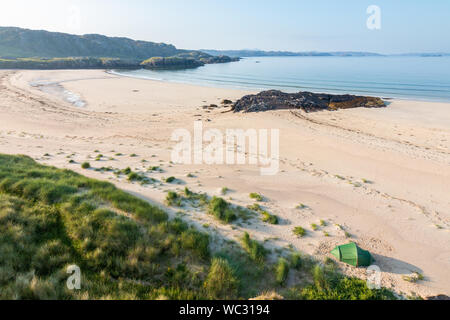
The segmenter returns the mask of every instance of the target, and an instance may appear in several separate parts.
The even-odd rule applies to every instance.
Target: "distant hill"
[[[381,54],[366,52],[314,52],[316,51],[308,52],[301,52],[279,51],[273,51],[251,50],[213,50],[203,49],[199,51],[201,51],[214,56],[221,55],[226,55],[232,57],[267,57],[274,56],[280,57],[284,56],[288,57],[291,56],[382,56]]]
[[[186,51],[184,50],[178,50],[175,46],[167,44],[142,41],[136,41],[126,38],[107,37],[102,35],[92,34],[80,36],[62,33],[24,29],[12,27],[0,27],[0,57],[5,58],[30,58],[34,57],[45,58],[87,57],[101,58],[102,57],[132,59],[137,59],[144,60],[154,56],[169,57]]]
[[[353,57],[388,56],[411,57],[445,57],[450,56],[450,53],[415,53],[393,54],[383,54],[368,52],[347,51],[325,52],[318,52],[314,51],[306,52],[274,51],[252,50],[215,50],[203,49],[199,51],[215,56],[224,55],[231,57],[239,57],[243,58],[248,57],[290,57],[288,56],[297,57],[305,56],[328,57],[332,56],[341,57]]]
[[[231,62],[239,59],[218,55],[213,56],[203,52],[178,49],[174,46],[169,44],[133,40],[127,38],[109,37],[96,34],[82,35],[82,36],[38,30],[31,30],[14,27],[0,27],[0,69],[60,69],[113,68],[147,68],[151,69],[176,68],[185,68],[198,67],[206,64]]]

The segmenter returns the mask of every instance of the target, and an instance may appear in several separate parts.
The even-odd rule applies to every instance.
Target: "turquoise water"
[[[262,57],[264,58],[246,58],[236,63],[207,65],[197,69],[174,71],[151,71],[147,70],[119,71],[115,72],[126,76],[203,85],[208,86],[256,90],[277,89],[289,92],[305,91],[335,93],[346,93],[395,98],[437,101],[450,101],[450,57]]]

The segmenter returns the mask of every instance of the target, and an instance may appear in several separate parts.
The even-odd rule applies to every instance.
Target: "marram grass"
[[[178,218],[170,220],[165,211],[118,189],[110,183],[87,178],[72,171],[41,165],[26,156],[0,155],[0,299],[234,299],[255,297],[263,292],[275,290],[285,297],[292,299],[393,299],[392,294],[386,290],[369,290],[362,280],[346,278],[333,271],[322,272],[296,256],[290,261],[290,269],[287,260],[279,260],[278,265],[269,262],[267,249],[247,234],[243,237],[241,246],[230,243],[222,245],[220,252],[211,252],[209,235],[199,231]],[[69,265],[79,265],[82,274],[81,290],[69,290],[66,285]],[[300,287],[286,282],[289,272],[299,272],[312,285]],[[222,215],[226,208],[220,200],[215,200],[209,209],[214,214]],[[186,196],[195,197],[194,193],[188,192]],[[202,196],[197,200],[207,202]]]

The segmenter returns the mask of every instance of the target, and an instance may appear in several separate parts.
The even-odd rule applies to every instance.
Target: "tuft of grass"
[[[258,241],[251,239],[250,235],[246,232],[242,238],[242,242],[244,250],[248,253],[250,258],[254,261],[260,264],[263,264],[267,253],[267,250]]]
[[[297,205],[296,209],[303,210],[308,208],[308,206],[302,203],[298,204],[300,205]]]
[[[221,221],[226,223],[230,223],[236,220],[237,218],[236,214],[235,214],[231,208],[229,203],[228,203],[223,199],[218,197],[214,197],[210,200],[208,208],[208,213],[214,216]]]
[[[257,193],[250,193],[249,197],[254,200],[259,201],[257,202],[262,202],[264,200],[262,195],[261,195]]]
[[[247,209],[258,212],[262,212],[263,211],[261,207],[258,203],[255,203],[246,207],[249,208]]]
[[[323,220],[320,220],[320,226],[325,227],[327,226],[327,222]]]
[[[424,279],[424,275],[418,272],[414,272],[412,275],[408,276],[405,275],[402,277],[404,281],[411,282],[411,283],[415,283],[419,281],[423,281]]]
[[[317,224],[313,223],[312,222],[311,227],[313,231],[316,231],[320,228],[319,227]]]
[[[300,254],[296,252],[295,252],[291,254],[289,258],[291,267],[295,269],[300,269],[302,265],[302,258]]]
[[[134,153],[129,156],[133,158],[135,157],[138,157],[138,155]]]
[[[221,189],[221,194],[225,196],[230,190],[228,189],[230,188],[224,187]]]
[[[299,236],[297,237],[302,237],[306,236],[306,230],[302,227],[295,227],[293,231],[294,235]]]
[[[81,168],[84,169],[90,169],[91,167],[90,163],[88,162],[84,162],[83,164],[82,162]]]
[[[204,287],[206,291],[209,298],[214,299],[232,299],[238,295],[238,290],[240,283],[239,279],[235,276],[235,272],[228,261],[222,258],[213,258],[210,269],[207,277],[204,283]]]
[[[170,191],[169,191],[166,197],[166,204],[169,206],[175,206],[180,207],[182,203],[182,200],[176,192]]]
[[[176,178],[172,176],[173,177],[170,177],[166,179],[165,180],[166,183],[171,183],[175,182]]]
[[[269,213],[265,211],[261,213],[262,215],[262,221],[270,224],[277,225],[279,222],[279,220],[277,216],[269,214]]]
[[[279,285],[283,285],[285,283],[289,273],[289,265],[288,261],[284,258],[280,258],[276,266],[275,275],[276,281]]]

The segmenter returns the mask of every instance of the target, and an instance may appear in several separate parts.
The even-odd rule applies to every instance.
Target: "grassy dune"
[[[179,219],[169,219],[166,212],[120,190],[110,183],[89,179],[74,172],[41,165],[26,156],[0,155],[0,299],[225,299],[248,298],[269,291],[276,291],[290,299],[379,299],[394,298],[388,290],[369,290],[363,281],[345,278],[337,273],[333,264],[321,267],[310,258],[294,254],[278,262],[270,262],[261,246],[246,234],[242,243],[230,243],[218,252],[210,252],[210,237]],[[81,290],[70,291],[65,285],[69,275],[65,272],[70,265],[79,265],[82,275]],[[302,277],[302,286],[286,287],[289,271],[293,277]]]

